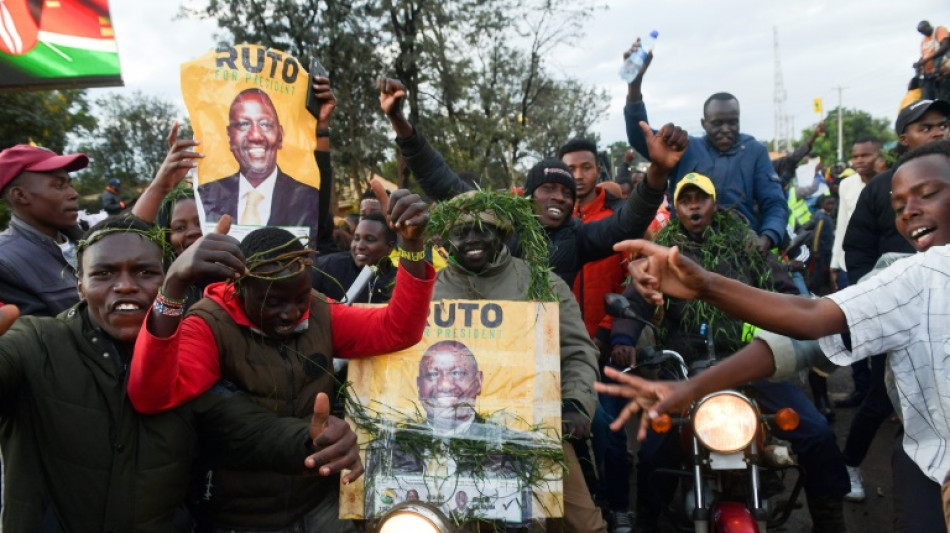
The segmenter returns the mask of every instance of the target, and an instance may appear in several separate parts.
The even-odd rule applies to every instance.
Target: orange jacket
[[[600,326],[609,332],[613,319],[606,314],[604,307],[604,295],[613,292],[623,292],[623,284],[626,278],[626,262],[620,253],[602,259],[586,263],[574,281],[573,292],[580,306],[587,331],[593,340]],[[619,206],[620,199],[606,193],[604,188],[597,186],[595,200],[582,208],[575,203],[574,216],[580,218],[584,224],[609,217],[614,211],[612,206]]]

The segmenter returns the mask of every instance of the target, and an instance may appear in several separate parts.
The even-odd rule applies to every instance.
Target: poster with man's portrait
[[[438,507],[457,524],[474,519],[494,520],[521,526],[537,518],[563,516],[560,430],[561,424],[560,367],[557,305],[532,302],[446,300],[432,302],[423,340],[412,348],[389,355],[349,362],[352,401],[346,412],[360,439],[366,475],[341,489],[341,518],[375,518],[402,501],[422,500]]]
[[[196,148],[207,157],[198,160],[195,189],[203,231],[208,234],[224,214],[230,214],[233,224],[230,234],[240,239],[248,232],[261,226],[281,226],[300,236],[314,236],[318,223],[320,175],[314,158],[316,120],[306,109],[306,98],[311,84],[309,75],[297,59],[285,53],[258,45],[243,44],[235,46],[223,46],[181,66],[182,92],[195,134],[201,144]]]

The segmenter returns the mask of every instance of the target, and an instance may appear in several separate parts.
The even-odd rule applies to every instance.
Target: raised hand
[[[649,153],[649,157],[652,165],[657,165],[659,169],[668,173],[680,160],[689,143],[689,136],[685,130],[670,123],[663,125],[655,134],[646,122],[640,121],[639,125],[644,134]]]
[[[236,239],[227,235],[231,225],[230,215],[223,215],[212,233],[205,235],[184,251],[171,265],[166,278],[164,291],[167,296],[178,297],[183,296],[189,285],[205,278],[222,279],[235,279],[246,273],[245,259]]]
[[[402,247],[408,243],[421,243],[423,232],[428,222],[428,205],[422,200],[420,196],[405,189],[401,189],[392,193],[389,199],[388,214],[390,225],[399,236]]]
[[[658,306],[663,305],[663,294],[682,299],[696,299],[707,285],[709,273],[694,262],[680,254],[678,247],[668,248],[643,240],[628,240],[613,245],[616,252],[628,252],[635,256],[646,254],[646,258],[631,262],[628,268],[638,291],[646,300]]]
[[[407,95],[405,87],[401,81],[393,78],[379,77],[377,80],[377,86],[380,92],[380,108],[387,117],[402,116],[404,102]]]
[[[305,467],[309,469],[319,468],[318,473],[323,476],[329,476],[344,470],[350,470],[341,477],[343,484],[347,484],[359,478],[364,473],[364,468],[359,456],[359,447],[356,435],[346,422],[334,416],[329,415],[330,405],[328,396],[324,393],[318,393],[315,399],[309,434],[313,447],[316,452],[305,459]]]
[[[17,306],[8,304],[0,307],[0,335],[4,334],[14,323],[19,316],[19,310]]]
[[[325,126],[329,123],[337,103],[335,96],[331,88],[329,78],[320,76],[313,76],[312,90],[314,97],[322,101],[319,114],[316,118],[318,122],[321,126]]]
[[[153,185],[167,194],[184,179],[190,169],[198,167],[198,159],[204,158],[204,154],[191,150],[200,144],[199,140],[191,139],[178,139],[179,123],[175,121],[167,139],[169,150],[153,181]]]
[[[644,75],[649,66],[652,62],[653,56],[653,51],[649,52],[645,61],[633,82],[629,85],[639,84],[641,82]],[[640,38],[638,37],[631,47],[624,51],[623,58],[625,60],[635,51],[641,47],[642,43]]]
[[[646,416],[641,416],[638,439],[642,441],[646,438],[650,420],[661,414],[668,413],[678,413],[687,408],[693,400],[689,382],[661,381],[651,381],[627,374],[606,366],[604,370],[605,375],[618,383],[610,384],[595,382],[594,387],[597,392],[619,397],[627,398],[631,400],[621,411],[610,426],[613,431],[620,431],[629,420],[642,411],[646,411]]]

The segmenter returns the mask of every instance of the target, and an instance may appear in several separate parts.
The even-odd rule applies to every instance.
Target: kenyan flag
[[[112,86],[122,84],[117,48],[108,8],[108,0],[0,0],[0,88],[42,88]]]

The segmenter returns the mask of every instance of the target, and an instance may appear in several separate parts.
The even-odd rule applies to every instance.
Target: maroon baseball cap
[[[70,172],[85,168],[90,161],[85,154],[78,154],[58,155],[50,149],[23,144],[19,144],[0,152],[0,193],[11,182],[22,173],[27,171],[40,173],[51,172],[63,169]]]

